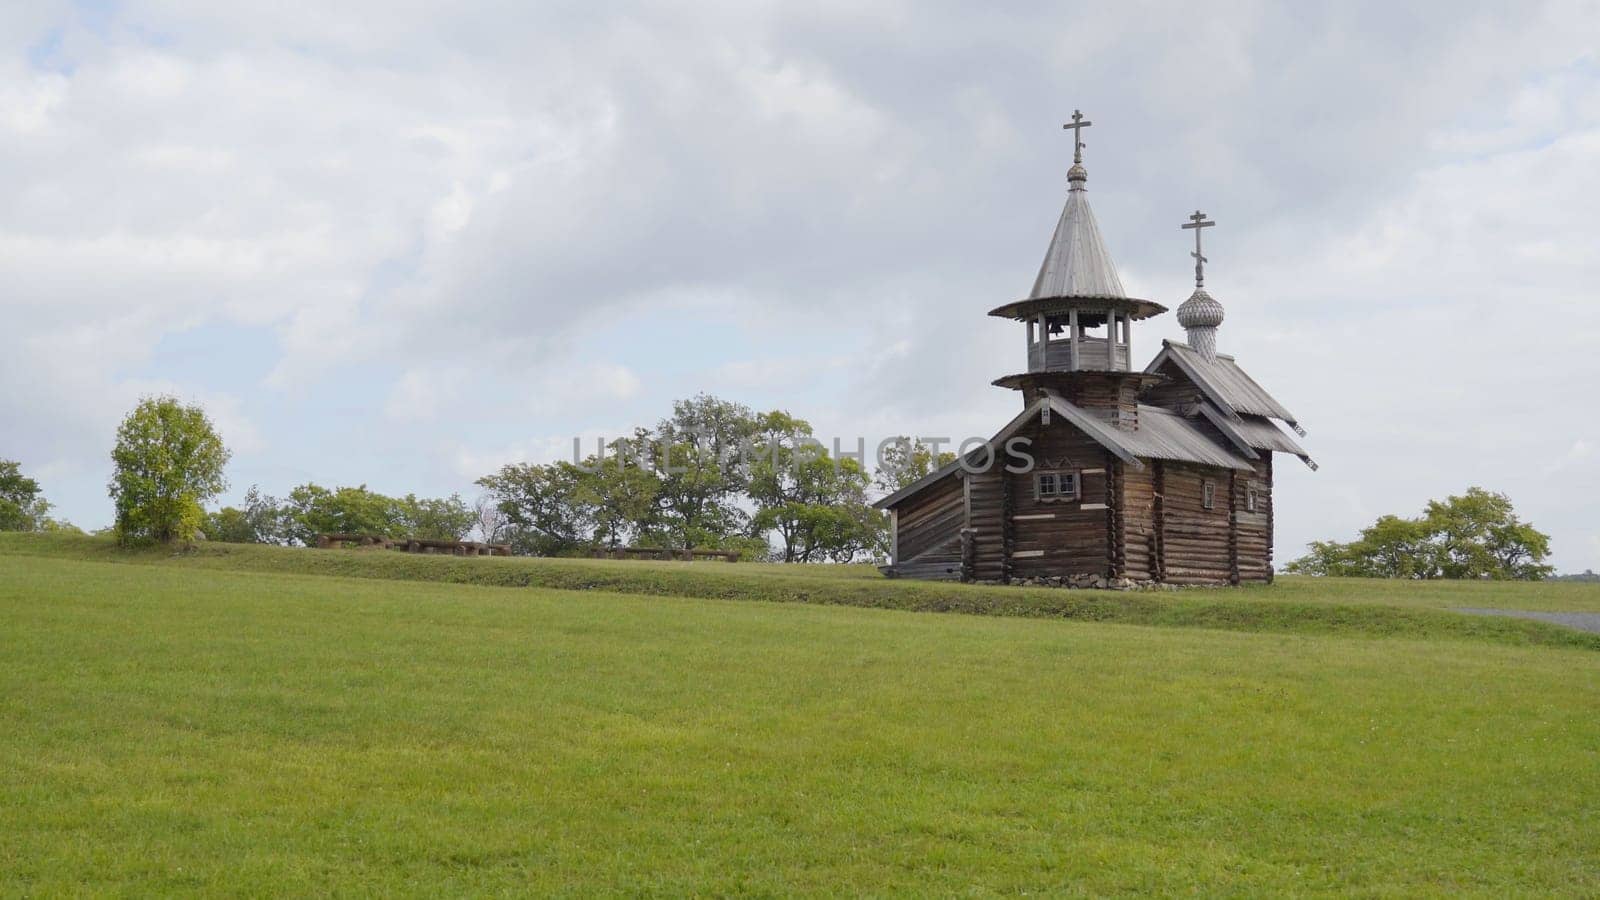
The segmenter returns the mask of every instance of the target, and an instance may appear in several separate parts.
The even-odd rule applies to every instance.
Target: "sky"
[[[1191,235],[1178,227],[1197,207],[1209,213],[1207,288],[1228,310],[1217,342],[1298,417],[1320,472],[1280,458],[1277,491],[1278,559],[1474,485],[1508,493],[1523,516],[1553,536],[1553,562],[1565,572],[1600,567],[1600,2],[1420,3],[724,3],[58,2],[0,5],[0,457],[19,460],[64,517],[87,529],[110,524],[109,451],[118,421],[142,395],[169,394],[204,405],[233,451],[226,502],[255,484],[279,496],[306,480],[402,494],[475,496],[474,480],[506,463],[570,457],[572,438],[623,435],[698,392],[805,417],[822,437],[989,436],[1021,408],[1017,396],[988,382],[1026,367],[1020,325],[984,314],[1028,292],[1063,202],[1072,144],[1060,125],[1081,107],[1092,205],[1128,293],[1176,308],[1192,289]],[[1134,352],[1142,360],[1182,333],[1171,313],[1135,325]]]

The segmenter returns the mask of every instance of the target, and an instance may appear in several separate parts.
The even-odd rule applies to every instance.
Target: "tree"
[[[108,488],[116,508],[116,532],[121,543],[162,542],[192,539],[204,519],[202,504],[226,488],[224,469],[231,455],[201,407],[184,405],[169,396],[143,399],[120,425],[112,455],[114,473]]]
[[[646,529],[655,532],[671,547],[718,546],[746,530],[749,515],[736,504],[748,487],[749,469],[745,454],[756,429],[755,416],[748,407],[703,394],[675,403],[672,417],[661,421],[652,435],[636,434],[634,450],[643,449],[637,438],[644,437],[654,449],[649,462],[660,483],[655,509]]]
[[[1362,531],[1356,542],[1312,542],[1308,554],[1286,565],[1288,571],[1316,575],[1430,579],[1439,578],[1479,578],[1540,580],[1554,570],[1542,562],[1549,554],[1549,537],[1518,518],[1507,496],[1474,487],[1462,495],[1428,503],[1423,515],[1415,520],[1388,515]]]
[[[258,543],[243,510],[229,506],[208,514],[201,528],[202,533],[208,541],[228,543]]]
[[[438,499],[419,499],[413,495],[409,495],[395,502],[397,506],[396,523],[404,535],[429,540],[460,541],[472,530],[476,518],[474,513],[457,494]]]
[[[226,507],[209,515],[203,530],[209,540],[230,543],[254,543],[280,545],[292,543],[290,511],[282,506],[276,498],[261,493],[258,486],[253,485],[246,494],[243,508]]]
[[[899,436],[882,448],[879,457],[874,486],[886,495],[902,489],[935,470],[953,461],[957,457],[954,452],[946,451],[935,454],[927,444],[915,442],[909,437]]]
[[[595,531],[595,524],[588,507],[575,500],[583,473],[571,463],[559,462],[550,465],[530,464],[508,464],[496,473],[478,480],[477,484],[485,488],[495,500],[506,521],[508,538],[515,552],[528,555],[549,556],[569,553],[583,545]]]
[[[1549,537],[1519,519],[1506,495],[1472,487],[1463,495],[1428,503],[1423,521],[1434,536],[1436,572],[1445,578],[1483,578],[1539,580],[1553,572],[1553,568],[1542,564],[1549,552]]]
[[[357,487],[340,487],[330,490],[314,483],[306,483],[291,490],[285,505],[289,538],[308,547],[315,543],[317,535],[330,533],[367,534],[388,537],[400,536],[402,516],[393,499],[369,490],[364,484]]]
[[[659,476],[651,469],[628,462],[621,452],[616,452],[609,461],[590,456],[580,468],[571,500],[594,525],[594,542],[612,548],[621,546],[627,538],[643,533],[651,521],[662,486]],[[613,444],[614,450],[621,451],[621,444]]]
[[[493,544],[505,542],[505,537],[509,524],[505,515],[499,508],[497,500],[493,494],[486,493],[479,496],[473,503],[473,531],[480,541]]]
[[[39,531],[47,527],[50,504],[43,499],[38,482],[21,474],[20,464],[14,461],[0,460],[0,531]]]
[[[815,439],[810,424],[779,410],[758,416],[756,434],[766,448],[750,466],[749,495],[758,508],[751,525],[758,532],[776,531],[782,544],[783,562],[850,561],[863,552],[875,552],[883,531],[882,516],[870,508],[865,495],[870,479],[858,460],[851,458],[833,459]]]

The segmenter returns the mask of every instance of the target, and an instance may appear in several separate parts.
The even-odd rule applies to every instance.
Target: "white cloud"
[[[1025,291],[1061,202],[1066,148],[1058,123],[1079,106],[1097,123],[1086,136],[1093,202],[1127,285],[1172,306],[1186,294],[1186,253],[1175,220],[1202,205],[1218,220],[1212,278],[1229,314],[1222,342],[1306,420],[1323,473],[1289,475],[1279,551],[1474,482],[1508,488],[1532,519],[1555,533],[1563,566],[1594,560],[1582,515],[1541,472],[1580,437],[1564,424],[1595,382],[1596,272],[1600,82],[1582,0],[1486,8],[1361,4],[1308,11],[1252,2],[1126,8],[1092,3],[943,11],[895,2],[529,7],[133,2],[96,12],[28,3],[0,10],[0,291],[7,329],[0,365],[0,453],[91,474],[130,391],[153,380],[219,403],[246,445],[269,433],[284,470],[319,472],[357,440],[432,447],[441,429],[462,445],[543,452],[522,435],[582,432],[598,422],[649,421],[704,379],[759,407],[789,407],[828,434],[983,433],[1008,419],[1017,404],[987,381],[1018,367],[1020,336],[982,312]],[[177,374],[156,351],[168,335],[214,323],[270,331],[272,358]],[[483,474],[491,458],[436,451],[421,461],[379,452],[342,477],[400,484]],[[669,311],[691,325],[653,345],[599,340]],[[1170,316],[1140,326],[1135,347],[1150,352],[1177,329]],[[1394,459],[1421,461],[1424,477],[1398,483]],[[1563,478],[1592,477],[1594,459],[1566,459]]]

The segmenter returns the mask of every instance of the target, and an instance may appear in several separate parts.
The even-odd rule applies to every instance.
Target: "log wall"
[[[1108,531],[1112,458],[1103,448],[1073,428],[1057,425],[1046,429],[1036,425],[1028,434],[1032,441],[1029,451],[1038,470],[1077,470],[1080,476],[1078,501],[1040,500],[1034,494],[1034,473],[1001,473],[1008,483],[1013,507],[1010,570],[1018,578],[1084,573],[1109,574],[1112,557]]]
[[[1263,451],[1261,459],[1255,462],[1255,474],[1240,472],[1236,480],[1235,495],[1237,526],[1238,569],[1240,582],[1269,582],[1272,577],[1273,516],[1272,511],[1272,454]],[[1248,488],[1252,485],[1256,488],[1257,502],[1256,511],[1252,513],[1247,508]]]
[[[1234,561],[1232,530],[1230,526],[1230,470],[1165,460],[1162,465],[1162,515],[1163,581],[1176,584],[1225,584],[1234,582]],[[1206,480],[1216,485],[1213,509],[1204,509],[1203,493]]]
[[[986,472],[968,474],[966,478],[969,495],[968,527],[973,530],[973,578],[982,581],[1001,580],[1007,577],[1007,543],[1011,540],[1006,513],[1008,501],[1006,494],[1006,479],[999,461]]]
[[[917,578],[958,578],[961,559],[960,530],[965,525],[966,509],[964,480],[953,473],[931,485],[896,509],[895,556],[894,573],[899,576]]]
[[[1122,487],[1122,511],[1120,527],[1121,541],[1123,548],[1123,570],[1117,574],[1142,581],[1156,579],[1156,558],[1158,551],[1156,536],[1156,493],[1155,476],[1160,460],[1148,460],[1142,470],[1120,463]]]

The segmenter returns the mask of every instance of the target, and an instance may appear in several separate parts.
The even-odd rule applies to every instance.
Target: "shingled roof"
[[[1209,361],[1185,343],[1164,340],[1162,350],[1146,368],[1146,373],[1155,373],[1169,360],[1184,374],[1214,403],[1233,420],[1240,421],[1243,416],[1254,415],[1282,420],[1300,435],[1305,434],[1293,414],[1275,399],[1240,367],[1231,355],[1218,354],[1215,362]]]

